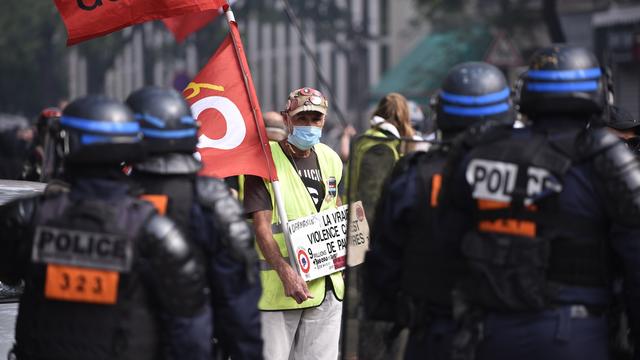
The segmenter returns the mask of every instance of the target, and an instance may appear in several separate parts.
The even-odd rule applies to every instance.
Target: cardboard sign
[[[295,258],[298,263],[300,274],[306,282],[343,270],[347,264],[347,248],[348,244],[347,239],[348,228],[347,213],[348,206],[344,205],[335,209],[325,211],[289,222],[288,226]],[[365,237],[366,241],[359,240],[354,242],[359,247],[368,246],[368,226],[362,226],[357,215],[351,218],[357,221],[350,226],[358,230],[355,234]],[[364,213],[360,204],[363,219]],[[366,229],[366,236],[362,231]]]
[[[350,226],[347,259],[347,264],[350,268],[365,262],[365,255],[369,248],[369,226],[365,214],[364,208],[361,201],[358,201],[350,205]]]

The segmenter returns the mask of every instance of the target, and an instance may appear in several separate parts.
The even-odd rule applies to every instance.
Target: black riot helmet
[[[458,132],[479,121],[492,120],[508,125],[513,123],[514,119],[510,97],[510,91],[504,76],[500,70],[494,66],[483,62],[467,62],[455,66],[449,72],[444,80],[441,88],[437,94],[435,103],[437,127],[445,134]]]
[[[529,70],[523,74],[517,97],[520,112],[532,119],[540,115],[548,114],[587,115],[601,112],[605,109],[607,86],[606,77],[603,73],[595,56],[585,48],[562,44],[558,44],[538,50],[532,57],[529,66]]]
[[[140,128],[131,111],[121,102],[101,95],[90,95],[76,100],[69,104],[64,110],[60,119],[61,134],[65,159],[65,163],[69,165],[98,165],[106,164],[115,165],[125,162],[133,162],[141,160],[143,156]]]
[[[140,124],[144,137],[143,141],[149,154],[159,154],[180,152],[194,153],[197,142],[197,124],[192,115],[190,107],[186,101],[179,93],[172,89],[149,86],[140,89],[130,94],[126,101],[127,105],[131,108]]]

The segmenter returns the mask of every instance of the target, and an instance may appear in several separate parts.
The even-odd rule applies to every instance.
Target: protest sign
[[[369,226],[365,214],[364,208],[361,201],[356,202],[351,204],[349,211],[349,222],[350,226],[347,256],[347,266],[352,267],[358,265],[364,262],[366,253],[369,248]]]
[[[367,251],[360,248],[368,246],[368,226],[363,212],[361,222],[358,216],[353,216],[350,226],[347,220],[348,205],[344,205],[334,209],[325,211],[302,218],[290,221],[288,225],[294,256],[299,266],[300,274],[305,281],[310,281],[344,269],[347,264],[347,240],[348,226],[352,227],[352,240],[349,246],[356,249],[356,253]],[[352,264],[357,264],[355,260]],[[359,258],[364,259],[363,255]]]

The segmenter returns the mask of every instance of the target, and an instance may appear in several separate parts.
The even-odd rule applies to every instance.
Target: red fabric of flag
[[[226,4],[226,0],[53,0],[63,19],[68,35],[67,45],[70,46],[86,40],[105,35],[131,25],[153,20],[183,15],[190,13],[217,9]]]
[[[277,177],[257,97],[236,24],[232,21],[230,33],[206,65],[182,93],[190,104],[194,116],[201,124],[199,135],[198,150],[204,165],[201,175],[225,177],[243,174],[254,175],[277,181]],[[246,71],[246,87],[241,65]],[[234,49],[234,38],[237,48]]]
[[[175,17],[163,19],[163,22],[168,29],[172,32],[177,42],[180,43],[186,39],[191,34],[199,30],[219,15],[219,11],[215,10],[193,13]]]

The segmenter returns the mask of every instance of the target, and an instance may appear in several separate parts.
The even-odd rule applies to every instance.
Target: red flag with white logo
[[[226,4],[226,0],[53,0],[61,15],[68,33],[67,45],[70,46],[86,40],[105,35],[128,26],[148,21],[192,13],[218,9]]]
[[[220,177],[226,177],[243,174],[256,175],[273,181],[277,178],[259,105],[236,23],[230,21],[230,32],[207,64],[182,93],[190,104],[194,116],[201,124],[199,135],[198,150],[204,165],[201,175]]]

